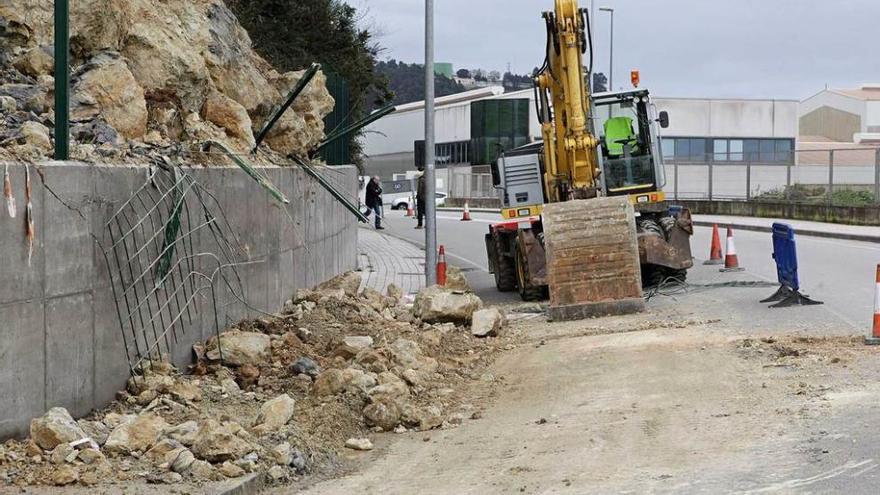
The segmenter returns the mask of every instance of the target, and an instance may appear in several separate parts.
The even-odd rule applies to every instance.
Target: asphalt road
[[[799,236],[797,241],[802,292],[826,303],[820,308],[798,308],[770,313],[768,325],[774,321],[785,322],[794,314],[807,325],[814,318],[828,322],[835,320],[839,332],[846,330],[853,334],[867,331],[873,314],[875,268],[880,259],[880,249],[871,243]],[[487,262],[483,238],[490,224],[500,220],[500,214],[472,213],[472,222],[462,222],[460,212],[438,212],[438,242],[446,247],[448,261],[467,271],[469,280],[481,297],[493,303],[517,302],[517,294],[501,294],[494,290],[494,280],[487,270]],[[747,231],[735,232],[735,239],[740,265],[747,269],[743,275],[719,274],[716,267],[703,267],[702,262],[708,257],[711,237],[711,228],[697,227],[693,238],[692,245],[697,265],[688,278],[694,283],[719,284],[725,281],[746,279],[776,282],[775,264],[771,257],[772,247],[770,234]],[[386,232],[424,246],[424,230],[414,230],[415,220],[404,216],[404,212],[386,210]],[[752,289],[751,299],[766,297],[773,293],[773,288]],[[722,227],[721,235],[723,244],[725,233]]]

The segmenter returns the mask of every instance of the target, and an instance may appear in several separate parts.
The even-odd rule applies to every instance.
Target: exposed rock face
[[[43,417],[32,419],[30,427],[30,434],[33,441],[41,448],[45,450],[52,450],[61,443],[67,443],[84,438],[86,435],[66,409],[59,407],[50,409]]]
[[[87,120],[102,115],[106,122],[127,139],[138,139],[145,135],[147,124],[147,110],[143,87],[139,85],[124,59],[115,53],[102,53],[93,58],[76,72],[73,77],[73,92],[71,118],[77,120]]]
[[[482,302],[479,297],[471,293],[454,292],[440,286],[432,286],[421,291],[416,297],[413,309],[415,315],[424,321],[432,323],[450,322],[455,323],[469,323],[474,312],[482,307]]]
[[[74,84],[74,109],[78,118],[92,119],[99,115],[122,136],[130,140],[142,140],[148,134],[151,142],[220,140],[236,151],[244,151],[254,143],[254,129],[261,127],[302,76],[303,71],[280,74],[253,51],[249,36],[222,0],[81,0],[70,4],[72,64],[80,77]],[[34,88],[33,79],[52,74],[53,59],[49,50],[53,40],[53,0],[7,0],[0,7],[0,51],[14,55],[7,61],[9,69],[20,76],[8,81],[4,71],[0,84],[10,82]],[[279,153],[304,155],[323,139],[323,119],[335,106],[325,87],[325,77],[319,73],[269,135],[266,143]],[[39,116],[47,110],[44,93],[40,98]]]

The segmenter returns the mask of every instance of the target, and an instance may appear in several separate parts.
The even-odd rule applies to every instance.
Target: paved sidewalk
[[[370,227],[361,227],[358,233],[358,248],[359,256],[358,265],[361,270],[363,280],[361,289],[368,287],[384,293],[389,284],[393,283],[402,289],[405,294],[417,294],[424,286],[424,251],[412,244],[389,235],[383,234]]]

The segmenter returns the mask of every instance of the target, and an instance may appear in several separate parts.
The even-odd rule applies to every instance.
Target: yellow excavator
[[[693,266],[690,243],[693,228],[689,210],[667,204],[663,189],[665,178],[659,133],[670,124],[667,112],[657,112],[646,89],[639,89],[638,73],[633,71],[633,90],[590,94],[588,82],[592,69],[584,66],[584,58],[588,53],[592,66],[592,41],[587,10],[579,8],[576,0],[555,0],[555,10],[543,13],[547,34],[545,62],[534,78],[538,117],[542,127],[543,141],[503,152],[492,166],[493,181],[501,199],[504,221],[491,226],[485,240],[489,262],[498,289],[502,291],[518,290],[524,301],[546,297],[548,286],[547,251],[554,244],[545,236],[544,209],[559,203],[575,201],[583,205],[573,218],[570,211],[565,215],[586,228],[605,224],[607,229],[599,228],[586,233],[597,241],[582,243],[595,245],[591,259],[601,259],[602,237],[627,227],[612,223],[628,222],[637,239],[639,263],[635,275],[645,287],[659,284],[671,277],[683,281],[689,268]],[[595,205],[604,204],[602,198],[615,197],[628,198],[630,215],[607,220],[596,217],[610,210]],[[579,278],[593,282],[607,276],[610,285],[616,278],[570,262],[571,270],[583,272]],[[583,219],[595,220],[587,226]],[[570,249],[561,255],[571,256]]]

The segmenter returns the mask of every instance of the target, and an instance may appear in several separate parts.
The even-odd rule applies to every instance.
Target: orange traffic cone
[[[732,227],[727,227],[727,250],[724,262],[726,266],[719,271],[726,272],[733,272],[744,271],[744,268],[739,266],[734,240]]]
[[[874,307],[873,326],[871,336],[866,338],[866,344],[873,345],[880,345],[880,265],[877,265],[875,281],[876,283],[875,290]]]
[[[436,274],[437,284],[441,286],[445,286],[447,281],[447,264],[445,256],[445,248],[442,244],[439,248],[438,260],[436,267]]]
[[[716,223],[713,227],[712,239],[710,249],[710,258],[704,262],[704,265],[719,265],[724,262],[722,254],[722,250],[718,226]]]
[[[461,220],[462,221],[470,221],[472,220],[470,215],[469,206],[469,205],[466,201],[464,205],[463,216]]]
[[[404,215],[408,217],[412,217],[414,216],[414,212],[413,205],[414,202],[412,197],[410,197],[408,202],[407,203],[407,208],[406,215]]]

